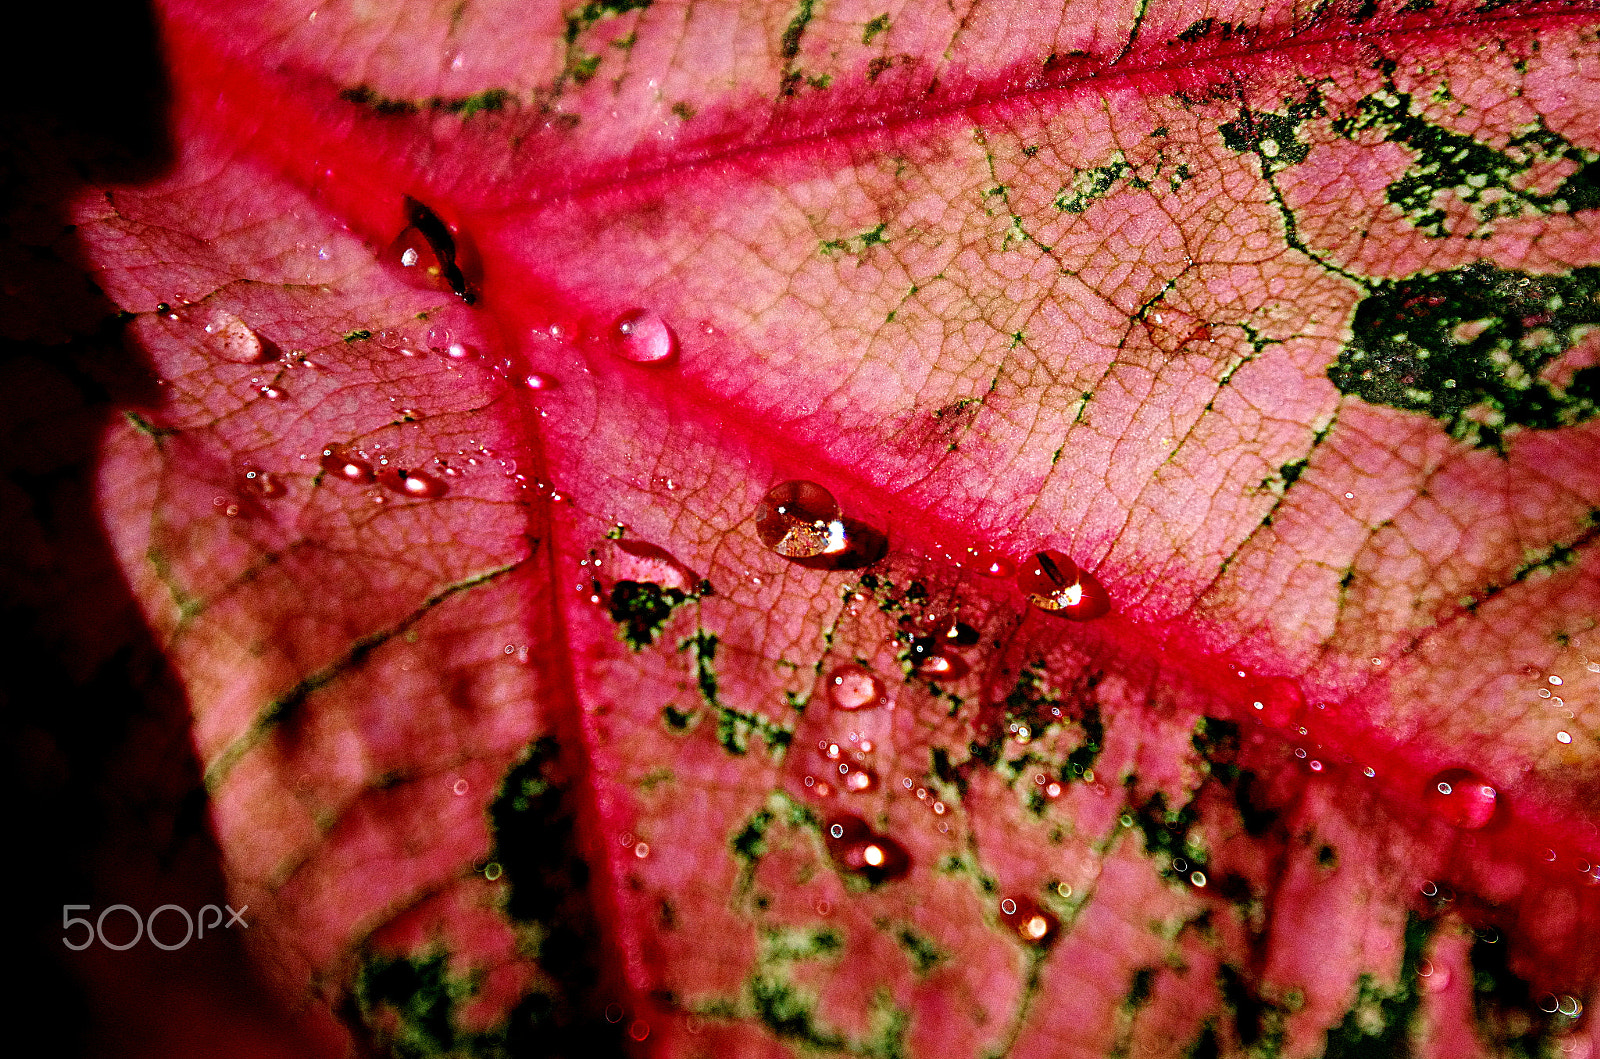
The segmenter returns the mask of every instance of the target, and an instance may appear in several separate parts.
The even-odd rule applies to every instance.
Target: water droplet
[[[1111,608],[1109,596],[1092,573],[1081,570],[1070,557],[1058,551],[1046,550],[1034,554],[1017,575],[1017,584],[1033,605],[1047,612],[1078,621],[1086,621],[1105,615]]]
[[[650,1033],[650,1026],[644,1019],[635,1019],[630,1026],[629,1031],[629,1035],[634,1041],[641,1042],[647,1039]]]
[[[840,868],[875,882],[903,877],[910,869],[909,856],[901,845],[891,838],[878,834],[861,818],[852,814],[839,814],[829,818],[824,831],[826,845],[831,856]]]
[[[621,1004],[611,1003],[604,1010],[604,1016],[607,1022],[614,1024],[620,1022],[624,1016],[625,1011]]]
[[[646,859],[650,854],[650,846],[644,842],[639,842],[634,845],[633,850],[635,856],[639,859]]]
[[[375,480],[375,474],[369,462],[349,455],[333,448],[328,448],[323,451],[320,462],[321,467],[330,474],[339,479],[356,484],[369,484]]]
[[[240,490],[267,499],[283,496],[287,493],[287,487],[279,477],[269,472],[247,468],[240,475]]]
[[[271,400],[281,400],[286,396],[286,392],[282,388],[272,385],[265,385],[258,388],[258,392],[262,397]]]
[[[224,360],[241,364],[259,364],[275,359],[276,351],[270,342],[265,342],[257,333],[238,317],[230,313],[220,311],[213,314],[204,325],[203,329],[206,337],[203,341],[205,348],[214,355]]]
[[[983,576],[999,579],[1008,579],[1014,577],[1016,573],[1016,565],[1009,557],[997,552],[987,552],[978,555],[974,563],[976,570]]]
[[[452,787],[453,792],[458,796],[465,795],[470,788],[469,782],[465,779],[457,779]]]
[[[612,325],[612,347],[619,356],[634,363],[657,364],[665,362],[677,352],[677,339],[670,327],[658,314],[648,310],[636,309],[622,315]]]
[[[1571,734],[1563,730],[1556,733],[1556,740],[1560,743],[1565,744],[1569,744],[1572,742],[1572,738]]]
[[[556,385],[556,381],[552,377],[539,373],[531,373],[525,377],[524,384],[529,390],[540,391],[553,389]]]
[[[449,487],[444,481],[420,471],[386,467],[375,474],[377,481],[388,489],[404,496],[421,499],[439,498],[447,494]]]
[[[1453,768],[1439,773],[1431,779],[1424,793],[1424,801],[1430,812],[1456,827],[1464,829],[1478,829],[1486,825],[1495,813],[1497,802],[1497,791],[1484,778],[1467,769]]]
[[[847,791],[858,793],[864,793],[876,790],[879,784],[878,774],[872,769],[862,766],[856,766],[848,771],[843,781],[843,785]]]
[[[919,637],[913,640],[910,650],[913,671],[916,676],[929,680],[958,680],[970,671],[966,662],[959,656],[947,651],[933,637]]]
[[[821,556],[830,546],[830,524],[838,520],[839,510],[833,495],[819,484],[804,480],[793,480],[781,483],[769,490],[758,506],[756,513],[756,530],[764,545],[781,556],[793,559]]]
[[[884,705],[887,701],[886,689],[882,681],[869,669],[862,665],[851,663],[834,668],[826,682],[830,704],[836,709],[850,711],[875,708]]]
[[[1029,897],[1019,896],[1003,898],[1000,904],[1001,921],[1022,941],[1031,945],[1044,946],[1052,942],[1058,934],[1060,925],[1057,917]]]

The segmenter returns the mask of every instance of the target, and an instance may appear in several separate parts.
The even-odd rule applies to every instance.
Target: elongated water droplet
[[[918,677],[929,680],[947,681],[959,679],[969,672],[970,668],[962,658],[941,646],[932,637],[915,640],[912,647],[913,671]]]
[[[453,291],[470,305],[475,299],[476,280],[468,280],[463,264],[475,264],[465,245],[443,220],[424,204],[407,196],[404,203],[408,223],[387,249],[384,258],[401,269],[411,284],[422,288]]]
[[[238,317],[228,312],[219,311],[212,314],[203,326],[205,348],[214,355],[229,362],[243,364],[258,364],[272,360],[276,355],[276,349]]]
[[[646,309],[635,309],[624,314],[612,324],[611,345],[617,355],[632,362],[646,364],[660,364],[672,358],[677,351],[677,339],[671,328],[658,314]]]
[[[821,485],[807,480],[790,480],[774,486],[758,505],[755,524],[758,535],[766,547],[785,558],[809,558],[823,554],[830,546],[830,527],[838,518],[839,510],[833,495]]]
[[[524,384],[528,389],[536,391],[551,390],[557,385],[552,377],[539,373],[531,373],[525,377]]]
[[[444,496],[448,491],[448,485],[440,479],[419,471],[396,468],[384,468],[375,475],[379,483],[394,492],[409,497],[421,499],[430,499]]]
[[[1081,570],[1070,557],[1059,551],[1047,550],[1033,554],[1017,575],[1017,584],[1033,605],[1047,612],[1078,621],[1087,621],[1104,615],[1111,609],[1109,596],[1092,573]]]
[[[983,576],[1000,579],[1009,579],[1016,575],[1016,565],[1009,557],[997,552],[987,552],[979,555],[974,562],[975,569]]]
[[[371,463],[331,447],[323,450],[320,462],[321,467],[331,475],[342,480],[356,484],[368,484],[376,480]]]
[[[966,647],[975,645],[979,638],[978,632],[972,626],[958,620],[952,614],[941,612],[932,612],[922,616],[915,624],[926,631],[929,637],[936,641],[939,645],[947,647]]]
[[[1044,946],[1054,941],[1059,931],[1059,918],[1026,895],[1013,895],[1002,899],[999,906],[1001,919],[1021,941],[1031,945]]]
[[[1430,811],[1453,826],[1468,830],[1483,828],[1492,818],[1497,806],[1497,791],[1483,777],[1468,769],[1454,768],[1442,771],[1431,779],[1424,793],[1424,800]]]
[[[886,687],[876,674],[864,666],[852,663],[836,667],[827,679],[827,688],[830,704],[836,709],[850,711],[875,708],[887,704]]]
[[[899,878],[906,874],[910,865],[909,856],[901,845],[891,838],[878,834],[861,818],[852,814],[838,814],[827,818],[823,831],[825,844],[832,858],[840,868],[875,882]]]

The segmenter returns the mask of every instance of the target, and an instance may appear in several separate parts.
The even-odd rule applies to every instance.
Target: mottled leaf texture
[[[85,801],[100,827],[67,874],[94,914],[119,898],[148,915],[188,857],[194,894],[249,907],[249,930],[178,955],[97,945],[64,965],[89,985],[74,1039],[102,1054],[773,1057],[1595,1057],[1600,964],[1600,15],[1591,3],[880,0],[162,1],[146,26],[165,68],[159,141],[135,173],[38,118],[13,123],[6,236],[15,597],[66,709],[14,695],[24,788]],[[92,468],[75,520],[49,504],[55,464]],[[42,944],[63,955],[52,903]]]

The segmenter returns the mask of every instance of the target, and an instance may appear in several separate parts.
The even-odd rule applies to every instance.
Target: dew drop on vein
[[[1424,791],[1424,802],[1431,813],[1455,827],[1466,830],[1480,829],[1489,823],[1497,808],[1498,798],[1496,789],[1477,773],[1462,767],[1442,771],[1431,779]]]
[[[623,314],[612,325],[609,337],[611,347],[617,355],[631,362],[643,364],[658,364],[668,361],[677,351],[677,339],[671,328],[658,314],[646,309],[635,309]]]
[[[1111,609],[1109,596],[1094,574],[1080,569],[1074,560],[1060,551],[1046,550],[1033,554],[1017,574],[1016,584],[1032,604],[1043,611],[1077,621],[1086,621],[1106,615]]]
[[[326,472],[339,479],[355,484],[371,484],[376,478],[372,466],[369,462],[330,447],[323,450],[320,460],[320,465]]]
[[[824,840],[831,857],[841,869],[874,881],[880,881],[900,878],[909,871],[910,859],[904,848],[892,838],[876,833],[861,817],[850,814],[838,814],[829,817],[824,826]]]
[[[1042,946],[1050,944],[1059,932],[1059,919],[1028,896],[1017,895],[1004,898],[1000,901],[999,909],[1002,922],[1023,942],[1031,945]]]
[[[404,496],[422,499],[434,499],[446,495],[449,487],[444,481],[420,471],[395,468],[385,468],[376,474],[378,483],[394,492]]]
[[[834,536],[842,533],[837,502],[829,491],[817,483],[805,480],[793,480],[780,483],[769,490],[757,507],[755,525],[758,536],[768,549],[783,557],[795,559],[811,558],[827,552]]]

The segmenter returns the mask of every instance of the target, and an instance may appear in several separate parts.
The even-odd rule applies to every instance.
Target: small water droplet
[[[607,1022],[614,1024],[620,1022],[624,1016],[625,1011],[621,1004],[611,1003],[604,1010],[604,1016]]]
[[[1022,941],[1031,945],[1042,946],[1050,944],[1059,933],[1059,919],[1028,896],[1019,895],[1002,899],[1000,903],[1001,920]]]
[[[375,474],[370,463],[362,459],[352,456],[333,448],[328,448],[323,451],[320,461],[321,467],[330,474],[339,479],[356,484],[369,484],[375,480]]]
[[[646,843],[641,841],[635,844],[633,848],[634,855],[639,859],[646,859],[650,854],[650,846]]]
[[[449,487],[444,481],[420,471],[386,467],[375,474],[380,484],[394,492],[404,496],[420,499],[431,499],[441,497],[447,494]]]
[[[1557,732],[1555,737],[1558,742],[1564,744],[1569,744],[1572,742],[1572,738],[1571,734],[1563,730]]]
[[[465,795],[468,791],[470,787],[469,782],[465,779],[457,779],[452,787],[453,792],[458,796]]]
[[[1456,827],[1469,830],[1483,828],[1495,814],[1498,792],[1479,775],[1464,768],[1452,768],[1439,773],[1431,779],[1424,793],[1424,801],[1430,812]]]
[[[836,709],[850,711],[875,708],[885,704],[887,700],[886,690],[882,681],[867,667],[852,663],[836,667],[826,680],[830,704]]]
[[[910,865],[909,856],[901,845],[892,838],[878,834],[861,818],[852,814],[839,814],[829,818],[825,828],[825,843],[833,860],[842,869],[875,882],[903,877],[908,872]]]
[[[996,552],[985,552],[976,557],[974,565],[979,574],[984,576],[999,579],[1008,579],[1014,577],[1016,573],[1016,566],[1015,562],[1003,554]]]
[[[640,364],[659,364],[671,359],[677,350],[677,339],[670,327],[657,313],[643,309],[636,309],[622,315],[612,325],[611,343],[615,353],[625,359]]]
[[[1298,683],[1289,678],[1281,676],[1271,676],[1257,679],[1249,683],[1245,692],[1250,715],[1265,724],[1276,727],[1290,727],[1298,725],[1306,707],[1306,701]]]
[[[650,1026],[644,1019],[635,1019],[630,1026],[629,1031],[629,1036],[637,1042],[641,1042],[647,1039],[650,1033]]]
[[[286,396],[286,392],[282,388],[272,385],[265,385],[258,388],[258,392],[262,397],[271,400],[281,400]]]
[[[758,535],[765,546],[781,556],[793,559],[808,558],[821,555],[828,549],[830,542],[830,524],[838,520],[839,510],[833,495],[821,485],[807,480],[791,480],[776,485],[764,496],[756,510],[755,525]]]
[[[878,774],[872,769],[862,766],[858,766],[849,770],[842,783],[846,790],[856,793],[864,793],[876,790],[879,784]]]
[[[524,378],[524,384],[529,390],[540,391],[549,390],[555,388],[556,382],[552,377],[539,373],[531,373]]]
[[[925,680],[959,680],[971,671],[962,656],[947,653],[941,649],[933,649],[912,664],[912,671]]]
[[[258,364],[275,359],[276,350],[270,343],[265,341],[240,318],[228,312],[219,311],[212,314],[203,327],[205,348],[214,355],[224,360],[241,364]]]
[[[240,473],[240,488],[242,492],[269,499],[284,496],[287,492],[287,487],[280,477],[269,472],[253,469],[246,469]]]
[[[1036,553],[1026,562],[1016,578],[1018,586],[1033,605],[1044,611],[1074,620],[1085,621],[1103,616],[1111,610],[1110,598],[1093,573],[1081,570],[1070,557],[1059,551],[1047,550]]]

